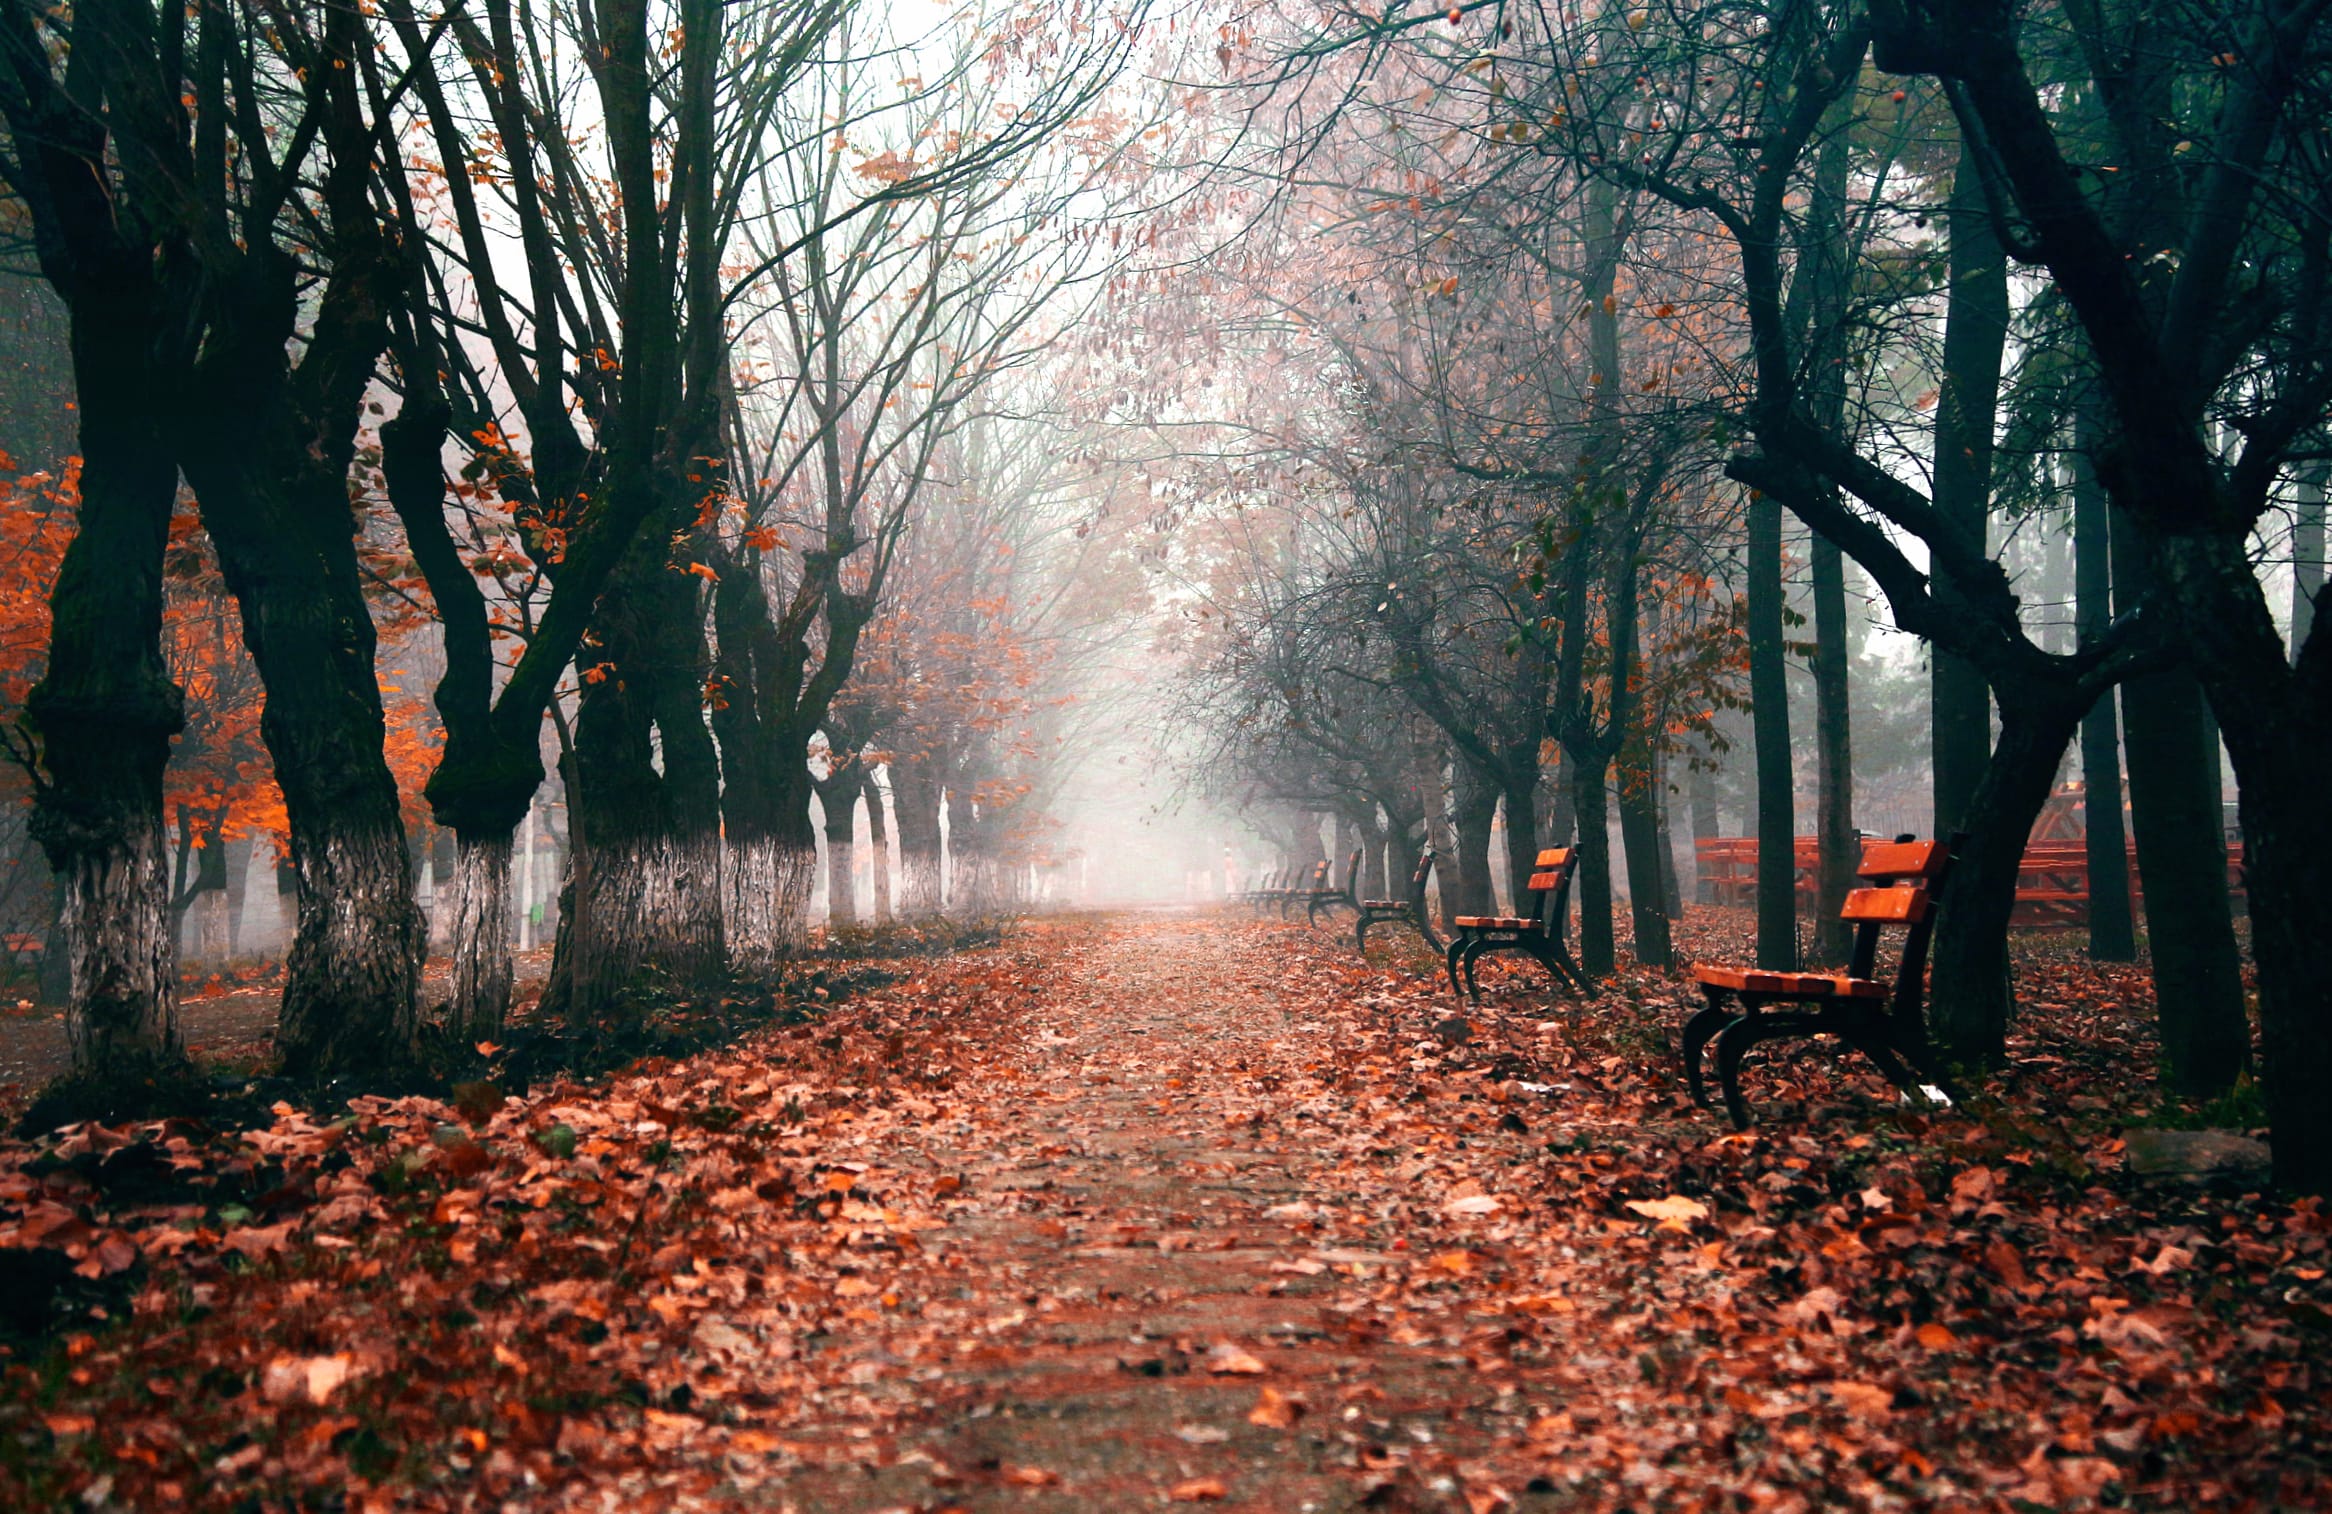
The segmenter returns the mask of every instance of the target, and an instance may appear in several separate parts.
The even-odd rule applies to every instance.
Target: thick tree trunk
[[[1937,409],[1933,495],[1936,511],[1974,540],[1983,541],[1988,514],[2001,365],[2010,309],[2006,259],[1982,188],[1973,147],[1962,143],[1949,209],[1949,280],[1941,383]],[[1932,743],[1936,833],[1941,837],[1966,827],[1969,806],[1985,771],[1991,743],[1991,709],[1985,679],[1971,664],[1936,647],[1932,655]]]
[[[1757,964],[1761,969],[1789,971],[1797,967],[1794,837],[1794,788],[1782,622],[1781,506],[1771,497],[1758,496],[1749,503],[1747,554],[1747,631],[1756,768],[1758,863],[1756,892]]]
[[[705,680],[700,609],[691,579],[665,567],[666,543],[661,536],[644,539],[600,601],[598,619],[604,676],[585,682],[574,727],[574,771],[568,799],[575,830],[568,906],[563,907],[546,1006],[573,1026],[627,1029],[642,1007],[628,990],[645,976],[688,989],[721,979],[727,964],[718,771],[700,700]]]
[[[725,932],[718,907],[708,913],[702,905],[708,892],[718,904],[722,871],[717,840],[700,835],[681,837],[632,826],[613,836],[594,814],[585,844],[574,848],[570,898],[562,910],[559,951],[553,974],[559,1012],[575,1027],[621,1027],[635,1023],[643,1011],[632,991],[653,981],[689,987],[702,985],[725,962]]]
[[[410,1057],[416,1028],[416,997],[424,947],[422,923],[413,896],[405,833],[400,824],[382,825],[366,814],[317,813],[314,794],[298,809],[290,804],[292,857],[298,880],[296,930],[287,961],[277,1032],[286,1071],[295,1075],[333,1072],[372,1073]]]
[[[733,841],[725,860],[724,885],[728,895],[727,946],[731,967],[742,978],[772,979],[804,945],[809,906],[816,882],[817,856],[814,835],[805,824],[796,835],[764,834]]]
[[[1630,891],[1635,960],[1642,964],[1663,969],[1674,965],[1667,896],[1673,866],[1664,861],[1666,846],[1658,811],[1659,794],[1655,773],[1629,773],[1623,770],[1620,778],[1619,817]]]
[[[1853,928],[1839,916],[1848,891],[1855,886],[1861,850],[1854,823],[1849,662],[1843,556],[1838,547],[1816,534],[1812,541],[1811,574],[1816,641],[1811,661],[1816,700],[1817,794],[1817,887],[1811,937],[1813,959],[1827,965],[1844,965],[1852,952]]]
[[[2136,946],[2123,811],[2118,711],[2121,690],[2107,689],[2084,717],[2081,730],[2090,956],[2097,961],[2135,961]],[[2086,642],[2102,638],[2113,617],[2109,502],[2096,476],[2091,455],[2098,439],[2095,422],[2086,409],[2081,413],[2073,464],[2076,623],[2079,636]]]
[[[1449,886],[1444,895],[1444,908],[1452,915],[1489,915],[1495,908],[1490,854],[1493,822],[1499,797],[1497,788],[1474,775],[1471,769],[1461,762],[1455,770],[1453,817],[1456,846]]]
[[[2030,831],[2054,789],[2056,774],[2078,726],[2080,713],[2067,701],[2029,713],[2011,714],[2004,700],[2002,733],[1963,820],[1965,831],[1944,890],[1932,948],[1930,1015],[1935,1039],[1951,1058],[1985,1066],[2001,1059],[2013,1003],[2007,935],[2023,853]]]
[[[941,792],[931,762],[918,758],[895,759],[890,768],[894,818],[900,846],[901,883],[898,907],[900,918],[912,921],[936,917],[942,910],[943,845],[940,824]]]
[[[1579,911],[1578,962],[1589,979],[1608,978],[1617,966],[1613,918],[1607,801],[1608,767],[1574,756],[1569,766],[1571,796],[1577,831],[1578,865],[1574,877]]]
[[[99,291],[74,301],[72,332],[83,461],[77,529],[52,588],[49,666],[27,699],[26,712],[39,735],[46,780],[35,792],[32,828],[58,881],[69,1043],[77,1073],[129,1069],[178,1056],[175,943],[162,785],[172,736],[184,725],[182,693],[168,676],[160,651],[163,555],[177,488],[177,468],[156,426],[157,399],[142,368],[151,337],[128,295]]]
[[[2199,682],[2191,668],[2183,665],[2129,680],[2123,713],[2132,823],[2145,902],[2148,947],[2160,1023],[2165,1082],[2178,1093],[2207,1098],[2230,1089],[2249,1064],[2250,1030],[2227,876],[2218,740]],[[2126,613],[2142,599],[2152,576],[2133,530],[2117,520],[2113,566],[2118,608]]]
[[[448,1012],[448,1029],[458,1042],[491,1037],[501,1030],[509,1006],[513,979],[511,885],[514,837],[506,830],[478,835],[456,835],[451,877],[439,882],[438,911],[447,917],[451,978]]]

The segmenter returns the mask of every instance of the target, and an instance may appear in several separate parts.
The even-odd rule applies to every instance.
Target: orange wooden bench
[[[1834,1034],[1867,1056],[1894,1085],[1912,1095],[1948,1089],[1927,1051],[1919,1019],[1936,891],[1951,862],[1952,846],[1905,837],[1890,843],[1867,841],[1857,875],[1875,885],[1850,892],[1840,915],[1858,927],[1846,973],[1783,972],[1698,964],[1693,972],[1707,1002],[1683,1027],[1683,1054],[1690,1095],[1701,1107],[1709,1106],[1701,1065],[1706,1046],[1715,1041],[1721,1090],[1734,1126],[1745,1129],[1751,1122],[1738,1084],[1742,1055],[1764,1040]],[[1908,929],[1892,983],[1875,977],[1880,934],[1891,925]],[[1768,1013],[1768,1005],[1810,1006]]]
[[[1330,866],[1328,860],[1322,859],[1308,869],[1291,871],[1291,884],[1275,892],[1272,902],[1276,904],[1281,919],[1287,920],[1289,909],[1295,904],[1326,888]]]
[[[1357,892],[1364,849],[1356,848],[1350,853],[1343,886],[1320,886],[1307,891],[1304,897],[1308,924],[1316,927],[1320,909],[1340,906],[1358,909]],[[1321,876],[1325,880],[1325,862]]]
[[[1568,892],[1576,866],[1576,848],[1552,848],[1540,852],[1528,884],[1531,913],[1518,916],[1459,916],[1452,922],[1455,934],[1446,951],[1446,963],[1453,992],[1479,999],[1473,964],[1482,955],[1493,952],[1520,952],[1539,962],[1559,983],[1583,994],[1589,989],[1583,974],[1571,957],[1564,942]],[[1462,967],[1465,988],[1458,986]]]
[[[1429,844],[1422,849],[1411,879],[1407,898],[1395,900],[1364,900],[1359,903],[1355,931],[1356,949],[1365,957],[1366,935],[1371,924],[1405,923],[1418,931],[1430,948],[1439,953],[1445,949],[1433,927],[1425,902],[1426,885],[1435,863],[1435,854]]]

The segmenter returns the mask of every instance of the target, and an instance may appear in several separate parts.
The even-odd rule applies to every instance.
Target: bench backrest
[[[1898,972],[1898,997],[1924,969],[1924,958],[1932,928],[1936,892],[1952,861],[1952,846],[1940,841],[1920,841],[1906,834],[1891,842],[1867,841],[1857,875],[1875,885],[1849,891],[1840,916],[1858,926],[1849,969],[1850,975],[1867,979],[1874,974],[1880,934],[1887,926],[1900,925],[1908,928]]]
[[[1312,865],[1306,888],[1315,892],[1325,890],[1328,886],[1331,864],[1327,859],[1321,859]]]
[[[1421,898],[1426,884],[1435,864],[1435,855],[1432,846],[1428,845],[1421,849],[1410,883],[1411,892]]]
[[[1360,871],[1364,854],[1364,848],[1356,848],[1350,853],[1342,891],[1347,900],[1358,900]]]
[[[1538,855],[1534,870],[1528,881],[1530,896],[1529,914],[1548,934],[1559,935],[1564,931],[1567,914],[1567,895],[1577,864],[1577,849],[1573,847],[1543,849]]]

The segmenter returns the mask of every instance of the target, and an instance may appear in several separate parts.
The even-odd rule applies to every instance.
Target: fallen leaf
[[[1059,1485],[1062,1480],[1059,1474],[1049,1469],[1032,1466],[1006,1465],[1002,1472],[1002,1479],[1009,1484],[1031,1487],[1047,1487]]]
[[[1291,1428],[1302,1416],[1307,1406],[1301,1398],[1283,1393],[1266,1384],[1261,1390],[1258,1401],[1247,1417],[1249,1423],[1262,1427],[1283,1430]]]
[[[1175,1502],[1204,1502],[1221,1500],[1227,1496],[1227,1486],[1221,1478],[1209,1476],[1189,1479],[1174,1485],[1169,1494],[1170,1499]]]
[[[305,1358],[278,1357],[270,1361],[263,1370],[260,1385],[262,1397],[271,1403],[284,1404],[300,1403],[323,1404],[353,1375],[353,1360],[346,1352],[331,1355]]]
[[[1268,1368],[1265,1362],[1233,1343],[1223,1342],[1212,1348],[1205,1360],[1207,1370],[1216,1374],[1257,1375],[1267,1372]]]
[[[1631,1201],[1625,1206],[1633,1212],[1659,1222],[1657,1229],[1684,1232],[1689,1230],[1689,1222],[1707,1217],[1709,1211],[1707,1206],[1691,1198],[1679,1195],[1672,1195],[1661,1199]]]

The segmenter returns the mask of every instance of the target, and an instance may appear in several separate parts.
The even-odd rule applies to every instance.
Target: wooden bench
[[[1716,1046],[1720,1086],[1734,1126],[1744,1129],[1751,1123],[1738,1083],[1742,1056],[1761,1041],[1832,1033],[1865,1054],[1899,1090],[1926,1098],[1932,1089],[1949,1097],[1948,1086],[1934,1066],[1919,1026],[1935,894],[1952,861],[1952,846],[1904,837],[1890,843],[1866,842],[1858,876],[1874,885],[1850,892],[1840,915],[1858,926],[1850,963],[1846,973],[1783,972],[1697,964],[1693,972],[1707,1002],[1684,1026],[1682,1047],[1689,1090],[1696,1104],[1709,1107],[1701,1066],[1704,1050],[1713,1039]],[[1908,928],[1892,984],[1875,978],[1880,933],[1892,925]],[[1770,1005],[1810,1005],[1810,1009],[1767,1013]]]
[[[1297,870],[1293,867],[1283,867],[1269,875],[1264,885],[1252,893],[1250,900],[1260,915],[1278,904],[1291,889],[1297,876]]]
[[[1355,848],[1350,854],[1343,884],[1339,887],[1333,886],[1315,888],[1308,891],[1304,900],[1307,911],[1307,923],[1316,928],[1318,921],[1318,913],[1322,908],[1347,907],[1358,909],[1357,893],[1364,848]]]
[[[1479,999],[1473,964],[1480,956],[1494,952],[1518,952],[1531,956],[1562,985],[1583,994],[1589,987],[1564,943],[1568,891],[1578,862],[1576,848],[1552,848],[1538,853],[1535,871],[1528,881],[1530,914],[1515,916],[1457,916],[1452,923],[1455,934],[1446,951],[1446,964],[1453,992]],[[1459,987],[1462,967],[1464,988]]]
[[[1435,855],[1429,844],[1421,852],[1410,882],[1408,898],[1396,900],[1367,900],[1359,902],[1355,930],[1356,949],[1365,957],[1366,936],[1371,924],[1404,923],[1416,929],[1433,951],[1441,953],[1446,949],[1433,927],[1425,902],[1427,883],[1435,863]]]
[[[1281,920],[1288,919],[1290,908],[1328,889],[1330,863],[1323,858],[1308,869],[1291,872],[1292,885],[1276,892],[1275,899]]]

